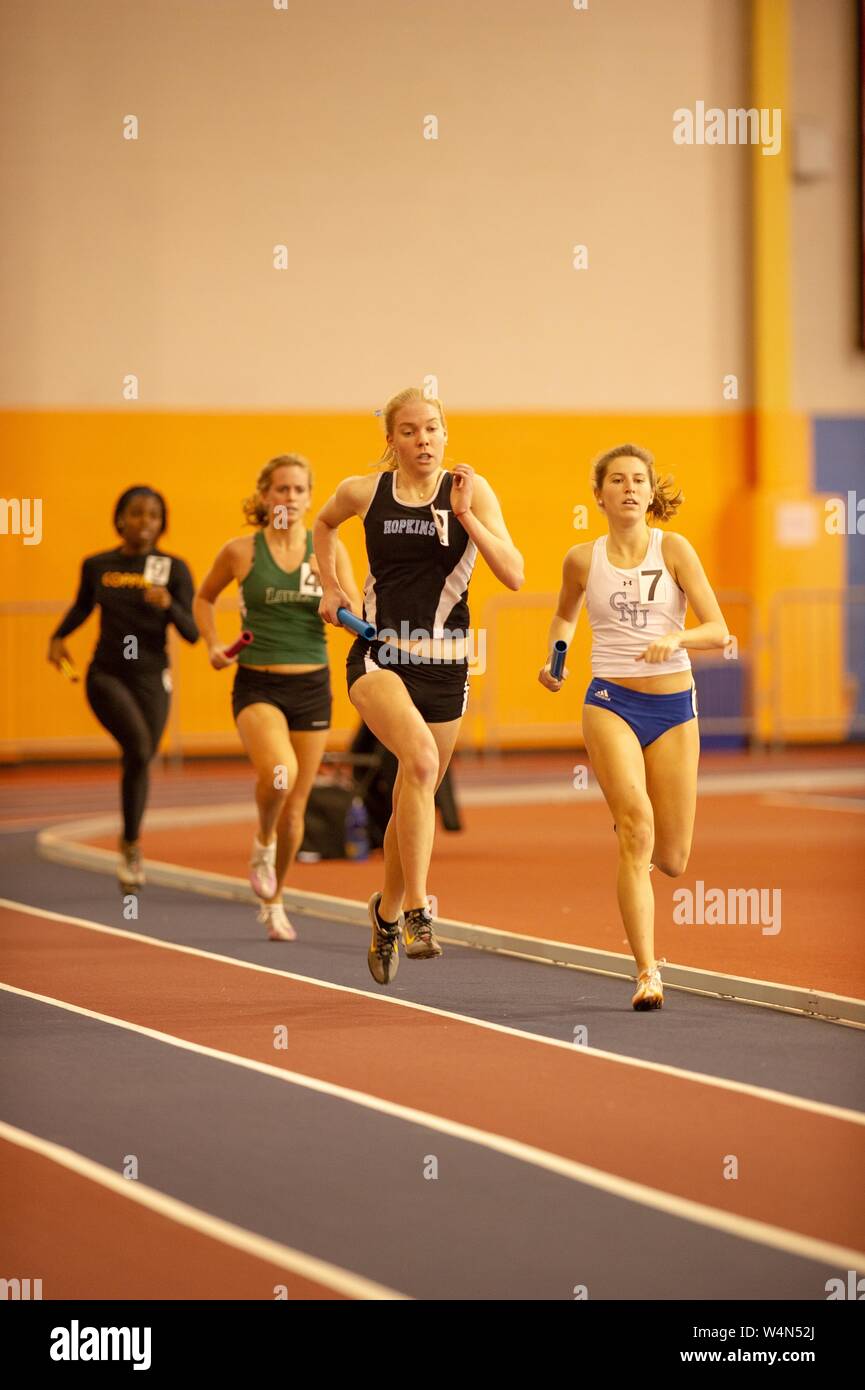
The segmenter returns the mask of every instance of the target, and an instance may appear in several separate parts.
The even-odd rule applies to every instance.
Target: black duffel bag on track
[[[347,857],[345,839],[346,819],[354,797],[357,793],[356,789],[330,779],[321,778],[313,787],[306,807],[304,839],[298,857],[317,856],[323,859],[343,859]]]
[[[351,780],[317,777],[306,808],[304,839],[299,854],[300,858],[346,859],[346,818],[355,797],[360,797],[367,811],[369,850],[381,849],[392,806],[392,792],[398,769],[397,758],[374,737],[366,726],[362,724],[347,754],[325,753],[323,764],[351,769]],[[462,828],[449,768],[434,798],[445,830],[458,832]]]

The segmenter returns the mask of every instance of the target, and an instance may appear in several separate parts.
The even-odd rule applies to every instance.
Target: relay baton
[[[61,671],[66,678],[72,682],[77,682],[81,678],[76,668],[66,657],[61,657],[59,665]]]
[[[553,679],[560,680],[564,669],[565,658],[567,650],[567,643],[562,640],[558,640],[553,643],[550,665],[550,673]]]
[[[224,655],[228,658],[235,658],[243,648],[253,642],[254,638],[252,631],[244,630],[234,643],[224,649]]]
[[[345,607],[339,607],[337,611],[337,617],[343,626],[368,641],[374,640],[376,636],[375,626],[358,618]]]

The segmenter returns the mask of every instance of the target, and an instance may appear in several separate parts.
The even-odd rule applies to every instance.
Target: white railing
[[[780,744],[792,739],[834,740],[865,735],[865,703],[862,699],[862,680],[865,673],[865,585],[838,590],[783,590],[773,596],[768,613],[768,645],[771,653],[770,694],[772,742]]]

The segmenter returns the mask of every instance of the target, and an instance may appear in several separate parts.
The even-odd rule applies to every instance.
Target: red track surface
[[[4,1223],[4,1260],[9,1270],[38,1270],[53,1299],[134,1300],[185,1299],[193,1288],[200,1299],[273,1299],[275,1286],[286,1286],[288,1300],[340,1299],[342,1294],[182,1225],[100,1186],[38,1154],[0,1139],[0,1183],[4,1192],[15,1193],[15,1204]]]
[[[861,906],[865,896],[865,817],[845,811],[768,805],[759,796],[700,797],[693,853],[686,874],[677,881],[654,874],[657,954],[679,964],[859,997],[865,992],[865,935],[861,928]],[[472,807],[463,810],[465,829],[460,835],[437,831],[430,888],[438,897],[440,915],[530,936],[544,937],[627,954],[615,898],[616,842],[606,807],[597,801],[584,804]],[[253,825],[247,823],[146,831],[143,842],[146,857],[245,878]],[[678,925],[673,922],[674,892],[683,887],[694,890],[697,879],[709,887],[781,890],[781,931],[765,936],[759,925]],[[364,901],[382,883],[379,853],[363,864],[335,861],[295,866],[289,887]],[[89,843],[116,849],[115,837],[102,837]]]
[[[557,1046],[394,1003],[3,908],[4,977],[14,986],[241,1058],[252,1059],[509,1138],[677,1197],[847,1247],[865,1247],[865,1211],[860,1200],[865,1128],[839,1117],[573,1048]],[[694,853],[686,875],[675,884],[655,874],[659,955],[710,969],[861,996],[865,966],[860,907],[865,887],[864,818],[845,810],[772,805],[752,795],[700,798]],[[17,1197],[5,1224],[6,1267],[50,1280],[51,1297],[182,1298],[194,1287],[197,1297],[272,1299],[275,1285],[285,1284],[291,1299],[339,1297],[332,1290],[175,1223],[14,1144],[0,1143],[0,1182]],[[431,883],[441,914],[516,932],[627,952],[614,900],[615,839],[603,804],[573,801],[572,805],[465,808],[463,835],[438,834]],[[674,926],[672,893],[701,879],[708,887],[781,889],[782,931],[769,937],[754,926]],[[145,831],[144,852],[153,858],[244,877],[252,824]],[[293,887],[359,900],[380,884],[380,857],[361,865],[334,862],[296,867]],[[12,778],[26,795],[21,812],[47,819],[72,813],[83,784],[76,774]],[[197,772],[171,785],[172,800],[207,801],[207,779]],[[86,810],[114,807],[117,774],[101,769],[90,785],[106,797]],[[273,1024],[292,1021],[290,1050],[273,1049]],[[740,1178],[724,1181],[722,1159],[737,1154]],[[228,795],[240,801],[250,787],[244,772]]]
[[[841,1118],[812,1113],[763,1098],[506,1033],[365,997],[3,909],[5,976],[12,985],[227,1052],[305,1074],[530,1144],[573,1160],[720,1209],[845,1245],[865,1243],[865,1212],[860,1201],[862,1168],[865,1164],[865,1128]],[[292,1047],[283,1055],[273,1049],[273,1023],[291,1018]],[[732,1153],[738,1154],[742,1175],[737,1183],[723,1181],[721,1156]],[[779,1156],[783,1156],[784,1182],[779,1182]]]

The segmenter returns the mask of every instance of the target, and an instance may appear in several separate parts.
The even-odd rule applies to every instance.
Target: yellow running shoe
[[[382,896],[381,892],[375,892],[369,900],[368,909],[372,930],[371,944],[368,951],[368,965],[370,972],[378,984],[390,984],[397,973],[399,962],[398,944],[400,932],[398,923],[388,926],[382,926],[377,909]]]
[[[442,955],[442,947],[438,942],[434,932],[432,915],[428,908],[415,908],[404,912],[404,937],[406,957],[410,959],[427,959]]]
[[[638,1011],[645,1011],[663,1008],[663,986],[659,968],[667,962],[663,959],[655,962],[653,966],[641,972],[637,978],[637,989],[632,998],[632,1007]]]

